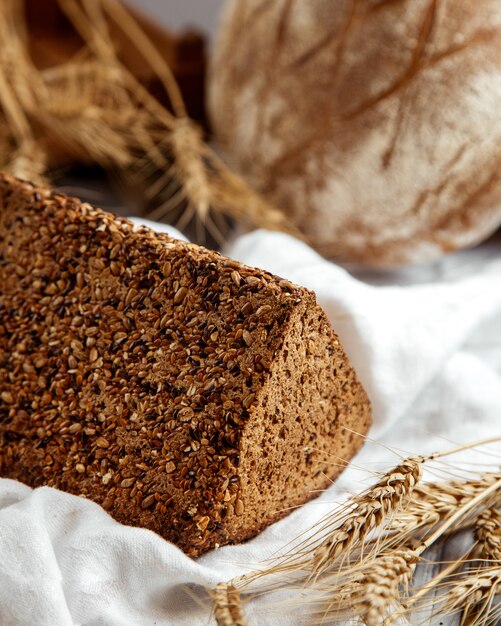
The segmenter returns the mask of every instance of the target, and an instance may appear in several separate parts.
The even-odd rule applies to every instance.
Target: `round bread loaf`
[[[428,260],[455,249],[477,243],[494,231],[501,222],[501,178],[498,173],[501,157],[501,3],[497,0],[443,2],[438,0],[383,0],[294,2],[290,0],[230,0],[214,52],[210,83],[210,110],[215,136],[225,156],[253,185],[287,213],[321,254],[344,261],[392,266]]]

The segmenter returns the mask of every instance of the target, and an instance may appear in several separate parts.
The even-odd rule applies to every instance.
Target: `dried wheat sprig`
[[[243,589],[258,579],[272,574],[274,579],[281,575],[295,578],[294,572],[303,571],[307,576],[317,578],[331,568],[341,566],[343,559],[351,562],[377,550],[391,550],[419,528],[432,528],[459,509],[465,509],[464,516],[455,523],[454,530],[471,523],[470,516],[474,515],[475,509],[468,509],[470,503],[501,479],[501,472],[483,473],[479,479],[421,484],[417,481],[422,463],[466,448],[462,446],[451,451],[406,460],[383,476],[377,484],[354,497],[344,508],[346,512],[341,514],[337,510],[315,526],[313,536],[301,543],[293,543],[292,552],[279,558],[268,568],[238,578],[234,583]],[[489,491],[491,499],[501,496],[501,491]],[[377,530],[379,534],[376,538],[369,538]]]
[[[221,214],[265,228],[286,231],[300,238],[302,234],[293,229],[280,211],[272,207],[224,164],[204,141],[200,129],[186,117],[183,99],[170,69],[131,15],[115,0],[59,0],[60,5],[84,40],[86,47],[66,63],[41,71],[36,68],[29,56],[25,38],[26,28],[19,0],[6,0],[0,7],[0,30],[4,53],[0,65],[0,105],[4,118],[0,123],[1,167],[12,174],[40,182],[47,172],[50,145],[58,145],[73,159],[97,163],[107,169],[118,169],[127,177],[140,171],[142,163],[149,162],[152,175],[138,179],[142,187],[163,176],[174,165],[172,172],[179,184],[180,191],[175,198],[165,197],[169,183],[157,185],[159,216],[163,219],[181,211],[184,224],[193,219],[197,226],[204,225],[216,238],[220,238]],[[119,60],[109,35],[108,17],[135,46],[162,82],[174,110],[174,115],[149,93]]]
[[[466,516],[494,496],[498,497],[501,489],[501,476],[485,474],[479,482],[473,482],[473,488],[469,495],[464,493],[461,502],[456,501],[457,508],[451,507],[440,525],[436,528],[432,525],[430,534],[412,543],[410,548],[399,547],[388,551],[368,554],[360,553],[356,563],[346,560],[336,563],[336,569],[327,569],[322,577],[313,577],[306,575],[303,586],[299,581],[289,581],[289,588],[300,587],[307,602],[312,606],[317,617],[324,619],[356,614],[362,616],[372,624],[379,624],[391,613],[396,617],[403,614],[405,607],[409,608],[414,603],[412,596],[408,604],[400,593],[405,590],[405,583],[409,581],[416,563],[427,548],[454,528]],[[460,487],[461,483],[456,482],[451,490],[454,494]],[[431,583],[426,592],[434,588],[442,578]],[[274,567],[267,574],[273,574]]]
[[[179,87],[170,68],[146,34],[142,30],[136,21],[124,7],[116,0],[104,0],[104,8],[109,15],[128,37],[137,50],[150,65],[162,82],[167,93],[174,111],[177,117],[182,118],[187,117],[186,107]]]
[[[368,513],[365,520],[373,523],[364,524],[366,530],[369,525],[373,530],[384,520],[388,520],[385,530],[394,524],[398,527],[398,519],[390,515],[405,502],[405,512],[415,507],[419,509],[421,501],[427,501],[429,505],[424,507],[428,510],[435,505],[439,514],[438,520],[453,508],[457,510],[465,507],[469,510],[471,496],[473,500],[487,490],[501,479],[501,472],[486,473],[479,479],[468,481],[451,481],[447,483],[432,483],[421,485],[419,481],[423,464],[467,449],[488,443],[498,442],[501,437],[494,437],[470,444],[461,445],[446,451],[438,452],[425,456],[411,457],[387,473],[374,485],[352,500],[353,505],[347,518],[340,525],[338,516],[328,519],[321,530],[335,526],[334,536],[328,537],[317,547],[322,551],[331,541],[334,552],[339,553],[343,550],[343,541],[349,540],[350,537],[343,538],[342,530],[346,528],[350,536],[351,527],[355,527],[353,538],[355,543],[360,541],[357,525],[363,522],[364,513]],[[383,506],[380,512],[373,514],[371,503],[375,501],[381,501]],[[444,504],[441,500],[441,488],[449,505]],[[361,539],[365,539],[368,533],[364,532]]]
[[[454,527],[458,521],[475,509],[480,503],[487,501],[492,494],[497,493],[501,490],[501,478],[499,478],[474,497],[462,504],[435,529],[424,539],[420,543],[419,547],[415,550],[417,554],[421,554],[436,541],[445,535],[447,531]]]
[[[0,148],[0,171],[10,170],[17,178],[35,180],[41,182],[45,182],[45,174],[47,170],[47,161],[46,154],[40,149],[36,141],[32,139],[26,139],[16,146],[8,149],[9,158],[7,162],[5,159],[7,153],[1,144]]]
[[[410,598],[403,600],[400,610],[389,616],[384,622],[385,626],[390,626],[397,617],[403,617],[413,608],[417,606],[423,608],[427,604],[422,600],[430,593],[439,592],[439,595],[429,600],[428,604],[435,608],[433,616],[451,615],[459,612],[463,612],[461,624],[472,624],[486,626],[491,623],[498,623],[493,620],[497,612],[491,610],[492,600],[500,593],[499,582],[499,567],[486,567],[480,562],[470,558],[473,550],[471,549],[464,556],[449,564],[436,576],[415,592]],[[469,566],[465,573],[461,571],[465,566]]]
[[[369,626],[381,623],[393,606],[400,606],[400,594],[407,589],[419,558],[412,548],[404,546],[395,550],[378,554],[354,567],[349,567],[344,574],[331,574],[318,581],[306,585],[303,589],[307,597],[313,596],[309,602],[312,606],[311,614],[324,620],[350,615],[352,617],[358,616]]]
[[[399,604],[401,587],[407,589],[420,556],[413,550],[409,549],[403,549],[384,554],[376,557],[373,563],[368,565],[361,582],[360,592],[358,596],[352,597],[354,613],[360,616],[367,626],[376,626],[383,623],[392,607]]]
[[[342,523],[323,540],[314,550],[311,559],[311,569],[315,576],[321,575],[335,561],[342,555],[346,555],[354,547],[361,544],[370,533],[378,527],[386,519],[399,509],[412,492],[420,478],[421,474],[422,457],[407,459],[388,473],[372,487],[356,498],[354,508]]]
[[[439,573],[436,577],[429,581],[410,598],[402,597],[400,587],[403,583],[409,583],[415,568],[422,554],[437,538],[433,538],[420,544],[415,544],[414,550],[409,550],[409,575],[399,583],[395,579],[391,562],[389,568],[383,559],[381,566],[370,579],[368,586],[360,585],[359,596],[366,599],[366,603],[361,605],[367,608],[367,613],[362,615],[357,605],[358,597],[352,593],[354,600],[353,613],[363,616],[366,626],[375,626],[383,623],[388,626],[398,617],[404,615],[424,597],[441,586],[447,585],[450,590],[441,600],[440,614],[447,614],[456,612],[459,606],[464,613],[463,618],[484,615],[489,618],[492,601],[499,592],[499,577],[488,585],[488,580],[492,581],[494,569],[483,565],[472,567],[473,562],[469,556],[474,552],[472,547],[465,556],[450,564]],[[468,579],[458,579],[455,574],[465,563],[470,566]],[[487,624],[489,622],[481,621],[477,623]],[[380,589],[380,593],[374,593],[374,588],[376,592]],[[394,553],[398,554],[398,548]],[[414,560],[410,560],[411,554]]]
[[[400,604],[400,610],[396,611],[385,620],[385,626],[389,626],[394,622],[396,618],[405,616],[411,609],[417,605],[429,594],[437,590],[443,583],[443,581],[447,580],[458,571],[466,564],[471,563],[471,556],[474,548],[470,548],[465,554],[456,560],[446,564],[437,575],[420,587],[415,589],[412,595],[402,600]]]
[[[388,533],[398,534],[397,541],[402,535],[413,533],[436,524],[452,513],[460,506],[484,491],[486,487],[501,479],[501,472],[486,472],[478,478],[463,481],[459,480],[423,483],[416,485],[415,489],[404,510],[390,521],[386,529]],[[474,510],[462,520],[461,528],[473,524]],[[501,501],[501,493],[494,495],[494,499]],[[453,531],[460,530],[457,525]]]
[[[141,92],[142,98],[154,115],[171,130],[164,138],[164,143],[171,154],[175,169],[174,174],[178,179],[182,188],[176,198],[163,203],[155,213],[155,217],[162,219],[178,208],[182,203],[186,202],[184,221],[177,226],[184,226],[192,217],[196,217],[197,223],[205,224],[217,239],[219,234],[216,230],[210,216],[209,209],[267,228],[283,230],[302,238],[302,234],[291,226],[281,212],[273,208],[248,186],[245,182],[226,167],[204,141],[200,129],[185,116],[182,98],[170,71],[152,45],[146,45],[146,37],[137,24],[114,0],[101,0],[104,4],[105,9],[128,36],[142,44],[142,54],[163,81],[167,92],[177,114],[176,118],[164,109],[136,82],[134,89]],[[74,0],[64,0],[65,3],[74,3]]]
[[[400,611],[400,595],[406,591],[413,574],[415,566],[419,559],[411,549],[403,547],[398,550],[380,554],[365,562],[363,567],[358,566],[350,567],[344,576],[333,573],[329,573],[313,582],[309,581],[303,584],[296,580],[286,587],[290,591],[296,589],[301,593],[301,608],[312,623],[316,625],[344,619],[361,618],[368,624],[379,624],[390,611]],[[284,600],[285,604],[290,604],[290,600]]]
[[[0,107],[3,111],[5,119],[0,121],[0,143],[2,148],[0,166],[4,170],[9,169],[15,175],[21,177],[32,174],[35,179],[42,180],[47,163],[44,151],[34,136],[28,114],[29,107],[25,105],[25,100],[29,105],[33,100],[32,91],[43,90],[42,82],[35,77],[27,89],[26,84],[30,77],[30,70],[26,48],[23,42],[23,29],[17,29],[19,20],[19,3],[14,0],[6,0],[0,12],[0,37],[2,41],[2,59],[0,65]]]
[[[471,570],[462,578],[450,581],[448,590],[441,599],[440,613],[451,614],[463,612],[462,623],[471,623],[476,621],[485,625],[491,622],[490,609],[496,596],[501,592],[501,566],[494,566],[485,568],[475,568]],[[482,621],[479,622],[479,616],[483,616]]]
[[[215,616],[218,626],[246,626],[247,623],[244,615],[239,591],[230,583],[219,583],[216,587],[212,594],[214,605],[214,610]]]
[[[464,503],[435,530],[423,540],[415,550],[416,554],[420,555],[437,540],[444,536],[450,528],[454,528],[456,523],[465,515],[475,510],[477,506],[483,502],[488,502],[493,493],[498,497],[501,490],[501,478],[498,478],[496,481],[487,486],[470,500]],[[435,588],[443,581],[448,581],[445,572],[441,572],[433,580],[429,582],[402,606],[407,610],[425,595]],[[484,568],[477,568],[475,576],[479,577],[483,576]],[[462,564],[465,560],[461,559],[450,567],[453,572],[456,568],[456,565]],[[473,604],[468,608],[469,604],[463,607],[466,612],[472,608]],[[484,613],[488,605],[482,605],[481,608]],[[451,610],[449,605],[445,604],[444,610]],[[479,608],[478,602],[473,603]],[[494,568],[488,568],[490,572]],[[496,588],[500,585],[498,581]],[[488,588],[487,584],[484,589]]]
[[[364,544],[366,540],[381,524],[395,513],[409,497],[421,475],[421,466],[424,461],[424,457],[410,457],[382,476],[377,483],[352,499],[344,508],[345,512],[340,515],[338,510],[328,516],[313,528],[313,536],[299,544],[295,544],[291,552],[282,557],[266,569],[241,576],[233,581],[238,588],[243,589],[261,577],[271,575],[275,578],[279,575],[294,577],[295,572],[304,572],[307,578],[317,580],[339,562],[350,559],[350,552]]]
[[[410,577],[395,578],[395,570],[404,574],[403,561],[407,562],[407,571],[412,570],[422,555],[433,543],[468,523],[478,514],[479,506],[495,506],[501,496],[501,476],[499,472],[485,473],[474,479],[432,483],[424,485],[418,483],[423,463],[487,442],[479,442],[440,453],[408,459],[386,474],[371,488],[354,497],[343,508],[330,515],[312,529],[313,535],[300,543],[292,542],[292,549],[282,557],[278,557],[265,569],[242,576],[230,582],[243,592],[254,582],[261,582],[259,594],[272,593],[279,588],[300,589],[303,601],[312,606],[317,616],[338,618],[342,612],[346,613],[355,598],[358,614],[368,614],[368,619],[380,620],[392,611],[399,615],[404,611],[400,591],[404,592]],[[377,584],[386,565],[388,570],[385,574],[389,587],[382,587],[379,596]],[[410,510],[405,533],[398,532],[402,527],[396,516],[401,517]],[[428,593],[428,588],[424,594],[421,589],[404,604],[411,607],[415,599]],[[425,531],[412,537],[413,526]],[[437,515],[430,516],[430,510],[438,505]],[[390,563],[400,563],[398,568],[388,569]],[[360,598],[373,597],[363,606]],[[441,492],[445,495],[445,504],[441,502]],[[500,441],[498,436],[491,441]]]

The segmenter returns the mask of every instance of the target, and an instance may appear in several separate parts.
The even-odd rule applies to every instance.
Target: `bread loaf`
[[[347,461],[356,452],[370,423],[370,406],[365,393],[325,315],[310,292],[266,272],[241,265],[214,252],[155,233],[73,199],[3,175],[0,179],[0,476],[17,479],[32,486],[47,485],[98,501],[119,522],[152,529],[194,556],[216,546],[249,538],[294,507],[313,497],[340,472],[338,458]]]
[[[210,115],[217,142],[228,161],[274,204],[282,209],[320,253],[343,261],[388,266],[421,262],[481,241],[501,225],[501,107],[501,3],[497,0],[456,0],[449,2],[422,0],[385,0],[292,2],[288,0],[229,0],[214,50],[209,89]]]

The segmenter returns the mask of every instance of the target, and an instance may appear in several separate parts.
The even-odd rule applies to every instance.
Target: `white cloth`
[[[429,452],[463,442],[501,434],[501,239],[494,240],[473,251],[460,253],[432,265],[402,272],[355,275],[325,260],[302,243],[282,234],[259,231],[237,237],[224,252],[250,265],[261,267],[315,290],[371,398],[374,410],[374,427],[370,435],[380,441],[368,443],[343,476],[326,492],[244,545],[220,548],[194,561],[152,532],[118,525],[95,503],[48,488],[33,490],[15,481],[0,479],[0,624],[4,626],[128,626],[205,625],[214,623],[209,599],[200,589],[252,569],[345,498],[348,491],[361,490],[360,476],[367,478],[357,467],[383,471],[396,464],[398,457],[386,444],[406,454]],[[286,606],[275,612],[262,601],[251,602],[246,608],[249,624],[295,625],[297,610]],[[480,460],[501,458],[500,447],[489,448],[491,456],[479,455]]]

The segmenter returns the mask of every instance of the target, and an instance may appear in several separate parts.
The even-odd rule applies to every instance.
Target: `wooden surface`
[[[423,563],[418,565],[413,581],[413,585],[417,588],[425,584],[439,574],[445,564],[456,559],[467,551],[471,544],[468,534],[464,534],[453,538],[446,543],[433,546],[425,553]],[[410,622],[413,626],[460,626],[460,615],[446,616],[440,613],[440,603],[437,593],[430,593],[428,597],[429,601],[429,608],[413,611],[411,615]]]

